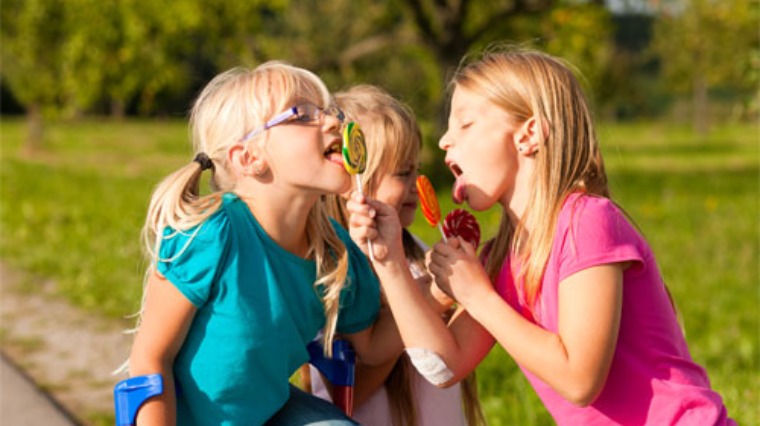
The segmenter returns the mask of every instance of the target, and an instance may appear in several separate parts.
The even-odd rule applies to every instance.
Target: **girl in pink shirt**
[[[493,50],[462,67],[454,77],[449,128],[438,145],[447,152],[445,161],[457,179],[452,190],[454,200],[480,211],[501,203],[503,214],[500,229],[481,254],[483,266],[469,243],[453,238],[435,245],[429,266],[437,285],[456,300],[461,308],[447,329],[437,322],[413,285],[399,285],[404,272],[397,254],[397,223],[384,205],[355,193],[350,204],[352,237],[361,245],[372,239],[376,256],[374,264],[407,348],[421,348],[427,356],[414,364],[426,367],[427,377],[442,387],[453,384],[472,371],[498,341],[523,370],[556,422],[562,425],[733,425],[720,396],[711,389],[706,371],[692,360],[670,299],[650,247],[610,198],[605,170],[585,96],[573,73],[563,61],[537,51]]]

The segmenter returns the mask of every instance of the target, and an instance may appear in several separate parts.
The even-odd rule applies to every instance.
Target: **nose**
[[[449,149],[451,145],[451,141],[448,135],[448,130],[440,139],[438,144],[439,148],[445,151]]]
[[[409,190],[412,194],[416,194],[418,193],[416,183],[418,177],[419,171],[415,169],[415,170],[411,171],[407,177],[406,180],[406,184],[409,189]]]
[[[333,115],[329,114],[323,114],[323,127],[326,132],[331,132],[338,131],[342,128],[343,123],[339,118]]]

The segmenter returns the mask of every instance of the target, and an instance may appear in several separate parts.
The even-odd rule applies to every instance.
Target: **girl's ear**
[[[548,136],[548,127],[544,121],[537,117],[533,116],[523,123],[519,130],[515,134],[516,149],[522,154],[527,155],[534,155],[544,143],[544,142]]]
[[[261,176],[267,169],[267,165],[261,154],[260,150],[256,148],[251,149],[241,144],[234,144],[228,151],[228,161],[237,172],[243,176]]]

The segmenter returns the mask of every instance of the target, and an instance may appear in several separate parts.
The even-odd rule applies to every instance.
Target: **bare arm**
[[[368,366],[377,366],[395,360],[401,353],[403,349],[403,345],[391,311],[387,309],[380,309],[378,316],[374,323],[370,327],[356,333],[342,335],[350,342],[359,360],[364,364]]]
[[[464,312],[454,317],[449,328],[441,319],[440,314],[429,306],[425,296],[413,279],[406,263],[401,246],[400,229],[396,212],[382,203],[366,200],[360,194],[355,194],[346,206],[351,213],[349,227],[352,237],[360,246],[366,247],[367,241],[372,239],[375,255],[374,267],[382,285],[394,316],[398,324],[405,347],[426,349],[440,356],[446,365],[454,374],[453,378],[442,384],[445,388],[469,374],[487,353],[493,344],[493,339],[486,330]]]
[[[402,353],[400,352],[390,360],[377,366],[370,366],[360,362],[357,363],[356,368],[354,392],[354,400],[356,407],[359,407],[380,388],[384,386],[387,379],[392,372]],[[414,279],[425,296],[428,303],[434,311],[441,315],[443,315],[449,311],[453,301],[448,296],[435,286],[430,275],[426,273],[421,276]],[[387,305],[387,301],[383,300],[383,305],[381,309],[390,310]]]
[[[137,425],[176,425],[176,403],[173,372],[173,362],[184,341],[195,313],[196,309],[170,282],[157,273],[153,273],[148,280],[146,290],[146,297],[141,324],[134,341],[130,359],[130,376],[158,373],[162,375],[164,382],[164,391],[161,395],[149,399],[138,412]]]
[[[362,363],[357,363],[355,372],[354,401],[355,407],[359,408],[363,404],[382,387],[392,371],[398,360],[398,356],[382,364],[375,366],[368,366]]]
[[[589,405],[596,398],[603,387],[609,371],[617,340],[622,302],[622,266],[613,264],[594,267],[578,272],[560,283],[558,333],[552,333],[529,322],[493,295],[485,299],[475,299],[468,303],[474,316],[487,328],[492,331],[497,340],[514,359],[553,388],[571,403],[581,406]]]
[[[560,282],[558,332],[553,333],[528,321],[508,305],[486,281],[485,272],[480,269],[471,250],[455,240],[447,244],[437,244],[431,267],[438,283],[448,289],[473,318],[486,328],[516,361],[548,384],[570,402],[582,406],[591,403],[603,388],[611,363],[618,336],[622,303],[622,276],[627,264],[611,264],[596,266],[578,272]]]

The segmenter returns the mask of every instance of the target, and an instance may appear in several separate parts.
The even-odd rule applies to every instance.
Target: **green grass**
[[[723,395],[730,414],[741,424],[760,424],[759,314],[760,168],[758,126],[736,125],[720,128],[704,138],[693,135],[690,130],[657,123],[602,126],[599,132],[615,199],[629,212],[650,242],[683,317],[692,356],[707,369],[714,388]],[[122,316],[138,309],[144,263],[140,252],[139,235],[152,189],[159,179],[190,160],[190,150],[184,121],[147,122],[131,121],[120,123],[91,121],[48,126],[45,152],[23,157],[18,154],[24,135],[24,122],[3,118],[0,124],[0,259],[10,265],[56,281],[58,293],[81,307],[104,315]],[[491,425],[544,425],[553,423],[512,360],[497,347],[478,369],[481,398]],[[498,224],[499,210],[477,213],[485,238],[494,235]],[[439,239],[438,231],[419,219],[411,229],[431,244]],[[453,209],[447,184],[437,185],[443,213]],[[36,284],[28,283],[31,292]]]

